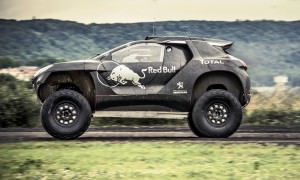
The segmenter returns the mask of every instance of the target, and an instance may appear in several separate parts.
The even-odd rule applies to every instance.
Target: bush
[[[245,120],[244,122],[248,124],[265,125],[300,125],[300,111],[298,110],[284,109],[273,109],[275,110],[267,109],[264,109],[260,110],[255,110],[252,112],[248,114],[246,112]]]
[[[6,68],[17,67],[21,65],[22,65],[21,61],[13,59],[9,57],[2,57],[1,55],[0,60],[0,69],[2,68]]]
[[[0,127],[13,127],[17,126],[26,127],[30,127],[36,125],[38,115],[39,111],[39,107],[37,101],[33,97],[32,90],[26,88],[23,82],[18,81],[14,78],[9,75],[0,75],[0,83],[2,83],[0,90]],[[8,79],[11,81],[6,81]]]

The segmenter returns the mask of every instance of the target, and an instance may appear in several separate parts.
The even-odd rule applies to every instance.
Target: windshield
[[[127,43],[122,45],[121,45],[107,51],[103,53],[99,54],[97,54],[97,55],[90,58],[88,59],[99,60],[100,60],[107,56],[113,52],[118,50],[129,46],[130,44],[131,43]]]

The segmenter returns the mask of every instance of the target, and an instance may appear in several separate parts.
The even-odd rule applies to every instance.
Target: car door
[[[103,60],[102,64],[104,68],[104,71],[98,72],[107,82],[115,94],[122,95],[138,95],[145,94],[147,89],[153,88],[151,87],[156,85],[159,80],[156,80],[159,74],[159,70],[163,65],[163,59],[165,50],[165,46],[155,43],[146,42],[144,43],[136,43],[123,48],[117,50],[111,53],[111,60]]]
[[[191,57],[187,50],[187,48],[183,45],[169,44],[165,44],[164,51],[164,55],[162,69],[161,73],[159,73],[155,80],[151,83],[158,85],[159,85],[160,88],[152,89],[147,89],[146,92],[148,94],[157,94],[160,90],[165,89],[168,87],[166,86],[181,69],[186,65],[187,61],[191,59]],[[182,82],[177,82],[181,89],[182,83]],[[169,92],[167,91],[162,91],[165,92]]]

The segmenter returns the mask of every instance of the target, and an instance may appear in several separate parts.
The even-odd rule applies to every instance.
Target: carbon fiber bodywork
[[[132,42],[118,47],[91,59],[55,64],[45,67],[33,77],[33,85],[42,103],[50,94],[64,87],[74,89],[80,92],[88,99],[93,110],[110,109],[114,110],[120,108],[124,110],[132,109],[128,106],[134,107],[133,109],[137,109],[142,107],[147,110],[152,110],[151,105],[159,106],[165,110],[165,107],[178,111],[189,111],[193,106],[194,101],[205,91],[218,88],[225,89],[233,93],[239,100],[242,106],[246,106],[250,100],[250,81],[246,71],[247,67],[245,63],[239,59],[228,54],[224,51],[231,46],[232,42],[228,41],[204,38],[178,37],[147,37],[146,40]],[[157,44],[164,49],[162,62],[121,63],[112,59],[112,54],[123,49],[136,45],[145,44]],[[122,73],[126,71],[125,75],[114,76],[114,72]]]

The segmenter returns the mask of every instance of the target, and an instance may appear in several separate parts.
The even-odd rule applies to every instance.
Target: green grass
[[[13,144],[0,144],[0,179],[111,179],[220,179],[299,179],[300,175],[300,150],[299,146],[287,146],[248,144],[202,144],[182,142],[124,142],[120,143],[102,142],[77,142],[79,141],[67,142],[62,141],[58,142],[32,142]]]

